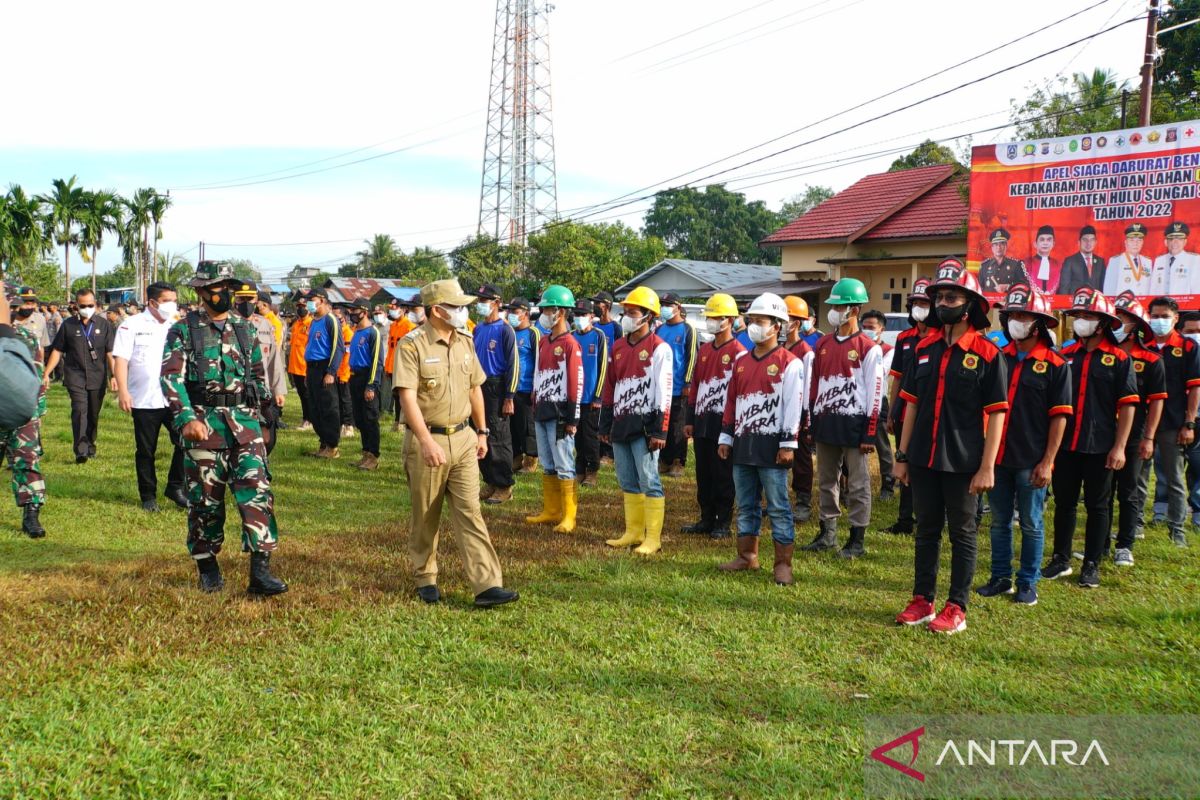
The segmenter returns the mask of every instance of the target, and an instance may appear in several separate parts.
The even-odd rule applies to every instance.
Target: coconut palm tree
[[[94,293],[96,288],[97,255],[105,234],[115,230],[120,221],[120,202],[116,193],[109,189],[86,193],[86,204],[80,215],[79,246],[80,254],[84,261],[91,264],[91,288]]]
[[[45,252],[48,248],[50,240],[46,237],[46,222],[41,201],[36,197],[29,197],[19,185],[12,184],[2,201],[8,241],[5,249],[0,249],[0,262],[10,263],[15,259],[27,259]]]
[[[147,239],[151,216],[150,207],[154,194],[153,189],[141,188],[136,191],[132,197],[124,199],[125,213],[123,228],[124,239],[122,245],[126,261],[135,267],[136,281],[140,298],[144,287],[144,278],[149,268],[148,260],[149,254]]]
[[[55,179],[52,184],[53,192],[48,195],[41,195],[38,199],[47,206],[49,229],[56,243],[63,247],[65,281],[67,288],[67,300],[70,300],[70,275],[69,258],[71,246],[77,244],[76,227],[85,205],[85,192],[83,188],[76,185],[76,175],[67,180]]]
[[[150,199],[149,208],[150,217],[153,223],[154,229],[152,264],[152,272],[151,281],[158,281],[158,270],[157,243],[162,237],[161,222],[172,203],[169,194],[160,194],[151,189],[154,193]]]

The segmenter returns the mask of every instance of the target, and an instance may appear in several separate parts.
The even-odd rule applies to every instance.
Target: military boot
[[[205,593],[215,593],[224,588],[224,580],[216,556],[211,555],[204,558],[196,559],[199,576],[199,589]]]
[[[24,506],[22,526],[23,532],[30,538],[45,538],[46,532],[39,519],[40,506],[31,503]]]
[[[864,544],[865,534],[865,527],[855,526],[850,528],[850,537],[847,543],[838,553],[838,558],[849,559],[856,558],[865,554]]]
[[[247,592],[254,595],[264,596],[270,596],[286,592],[288,588],[287,584],[277,578],[271,573],[269,565],[270,554],[266,552],[253,552],[250,559],[250,579]]]
[[[803,551],[812,552],[818,552],[833,549],[837,547],[837,536],[836,529],[837,521],[835,517],[834,519],[820,519],[820,532],[814,540],[801,548]]]

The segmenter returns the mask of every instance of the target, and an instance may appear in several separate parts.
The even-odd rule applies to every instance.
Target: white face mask
[[[416,312],[409,312],[407,315],[408,320],[414,324],[421,324],[423,320],[420,315]]]
[[[1174,327],[1174,321],[1170,318],[1151,318],[1150,323],[1151,329],[1156,336],[1168,336]]]
[[[1198,345],[1200,345],[1200,333],[1191,333],[1189,334],[1185,334],[1185,338],[1191,340]]]
[[[629,335],[637,331],[643,325],[643,318],[629,316],[627,315],[622,317],[621,322],[622,331],[624,335]]]
[[[387,318],[391,320],[397,320],[401,317],[401,313],[399,309],[390,309],[387,313]]]
[[[94,315],[95,311],[95,307],[79,307],[79,313],[80,317],[85,320],[90,319]]]
[[[874,341],[878,341],[880,337],[881,332],[879,330],[863,328],[862,331],[868,338]]]
[[[747,331],[751,341],[757,344],[763,343],[771,339],[773,326],[756,324],[752,324],[748,326]]]
[[[380,325],[384,324],[386,320],[386,316],[383,314],[375,314],[374,317],[374,322]]]
[[[1072,329],[1076,336],[1080,338],[1089,338],[1095,334],[1099,324],[1097,320],[1087,320],[1080,318],[1073,319]]]
[[[928,318],[930,309],[926,306],[914,305],[910,312],[912,318],[918,322],[923,322]]]
[[[172,301],[158,303],[157,310],[159,316],[166,320],[171,320],[176,316],[178,308],[176,302]]]
[[[1009,336],[1015,341],[1025,340],[1030,334],[1033,328],[1033,322],[1010,319],[1007,324]]]
[[[1124,342],[1130,334],[1130,331],[1126,330],[1123,325],[1113,329],[1113,333],[1114,337],[1118,343]]]
[[[723,329],[725,322],[720,319],[706,319],[706,331],[713,336],[718,335]]]
[[[806,319],[801,322],[800,328],[802,332],[807,333],[811,332],[813,329],[813,321],[810,319]]]
[[[576,330],[581,332],[585,332],[590,329],[592,322],[591,318],[588,316],[582,315],[575,318],[574,322]]]
[[[848,315],[843,311],[837,308],[831,308],[827,314],[827,319],[830,325],[835,329],[840,328],[845,322]]]
[[[447,315],[449,324],[458,329],[464,328],[468,320],[469,312],[467,307],[452,308],[441,306],[440,307]]]
[[[559,320],[561,312],[557,311],[546,310],[539,316],[539,322],[545,330],[552,331],[557,324]]]
[[[490,302],[480,302],[475,305],[476,314],[485,319],[490,316],[492,309]]]

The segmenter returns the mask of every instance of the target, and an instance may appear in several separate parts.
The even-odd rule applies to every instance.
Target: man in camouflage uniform
[[[40,458],[43,454],[40,435],[41,419],[46,410],[46,389],[44,385],[39,387],[36,413],[26,424],[14,430],[0,430],[0,448],[7,452],[12,468],[11,484],[17,506],[22,509],[22,531],[31,538],[43,538],[46,532],[39,519],[40,510],[46,501],[46,487],[40,468]],[[43,351],[33,317],[37,307],[37,297],[31,288],[23,287],[17,291],[17,300],[20,304],[13,314],[14,330],[17,338],[28,347],[40,380],[43,369]]]
[[[225,585],[216,559],[224,539],[226,486],[231,486],[243,522],[242,549],[251,553],[248,593],[265,597],[287,591],[287,585],[270,573],[269,558],[277,543],[277,530],[259,416],[275,399],[268,394],[261,352],[253,329],[246,320],[230,314],[235,290],[241,287],[227,262],[201,261],[190,285],[196,288],[201,306],[171,328],[166,341],[161,381],[174,424],[185,444],[184,465],[189,497],[187,546],[198,567],[201,591],[217,592]]]

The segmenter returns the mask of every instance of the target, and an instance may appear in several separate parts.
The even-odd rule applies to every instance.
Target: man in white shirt
[[[1133,223],[1125,229],[1125,251],[1111,258],[1107,264],[1103,294],[1109,297],[1115,297],[1128,290],[1139,296],[1152,294],[1151,285],[1152,262],[1146,257],[1141,255],[1146,233],[1146,226],[1141,223]]]
[[[1176,221],[1169,224],[1165,233],[1167,252],[1154,260],[1151,294],[1158,296],[1171,295],[1171,296],[1200,294],[1200,255],[1184,251],[1191,228],[1185,223]]]
[[[117,329],[113,346],[114,367],[120,410],[132,414],[136,447],[135,461],[139,493],[143,510],[158,512],[155,461],[161,427],[166,429],[174,447],[164,496],[182,508],[187,508],[183,460],[178,438],[170,423],[170,415],[161,387],[160,376],[167,335],[177,316],[176,290],[169,283],[155,283],[148,286],[146,310],[123,321]]]

